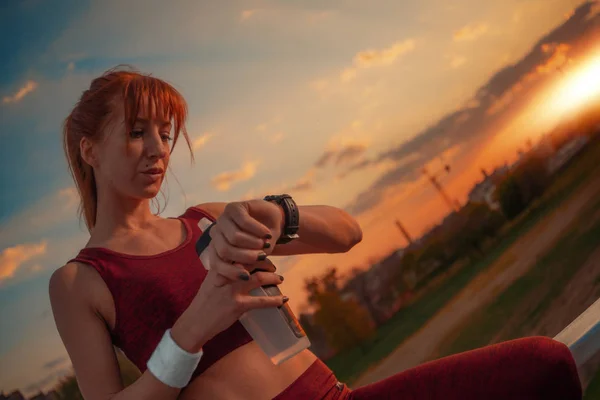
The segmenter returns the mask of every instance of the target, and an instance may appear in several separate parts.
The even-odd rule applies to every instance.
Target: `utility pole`
[[[396,225],[401,232],[405,238],[409,245],[409,246],[413,244],[413,242],[412,238],[409,233],[400,221],[399,219],[395,219],[397,220],[395,221]]]
[[[438,179],[438,175],[432,174],[426,168],[422,168],[422,172],[429,180],[437,191],[444,201],[449,207],[452,213],[460,209],[460,204],[456,201],[451,198],[446,192],[441,184]],[[447,174],[450,172],[450,167],[447,163],[444,168]]]

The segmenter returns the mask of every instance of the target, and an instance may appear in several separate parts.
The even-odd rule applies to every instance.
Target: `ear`
[[[93,167],[97,167],[97,161],[96,148],[90,139],[83,136],[80,141],[80,153],[83,160],[88,164]]]

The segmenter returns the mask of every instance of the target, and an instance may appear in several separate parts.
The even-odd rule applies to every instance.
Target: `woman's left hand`
[[[249,200],[251,201],[234,202],[228,203],[210,231],[211,240],[218,257],[222,260],[232,264],[240,264],[249,267],[258,262],[265,260],[268,255],[272,253],[275,244],[281,234],[283,222],[283,211],[281,207],[274,203],[262,200]]]

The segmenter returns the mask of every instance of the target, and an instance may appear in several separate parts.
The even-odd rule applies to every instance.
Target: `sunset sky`
[[[511,160],[528,137],[536,138],[600,92],[600,53],[587,42],[597,31],[600,7],[595,3],[570,0],[456,0],[389,0],[185,1],[74,1],[27,0],[0,4],[0,124],[4,141],[0,161],[0,392],[20,388],[29,392],[51,384],[71,366],[52,320],[47,291],[49,275],[83,247],[89,236],[76,214],[78,200],[62,154],[61,123],[90,81],[107,69],[125,62],[170,82],[184,94],[191,110],[188,125],[197,162],[193,165],[182,141],[176,148],[168,181],[169,202],[164,216],[177,216],[188,206],[211,201],[231,201],[289,191],[300,204],[328,204],[344,208],[357,217],[364,231],[364,241],[348,254],[331,256],[307,256],[274,260],[286,274],[284,289],[296,311],[303,306],[302,279],[334,264],[343,272],[364,266],[405,243],[393,223],[398,217],[415,238],[449,211],[419,171],[425,166],[436,174],[448,162],[453,170],[440,178],[451,195],[462,202],[481,171]]]

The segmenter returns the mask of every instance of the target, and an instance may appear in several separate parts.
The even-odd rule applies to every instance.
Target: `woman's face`
[[[163,114],[154,110],[149,116],[142,112],[138,115],[132,130],[128,131],[125,123],[123,107],[116,107],[104,133],[104,139],[96,144],[94,172],[99,190],[114,190],[121,196],[138,199],[151,199],[159,193],[168,165],[171,147],[171,122],[156,117]],[[142,105],[141,110],[148,109]]]

